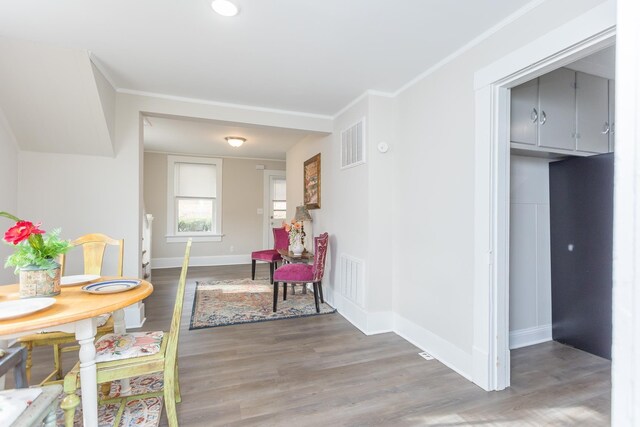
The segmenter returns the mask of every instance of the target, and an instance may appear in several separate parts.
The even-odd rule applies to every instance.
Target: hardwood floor
[[[314,426],[515,425],[599,426],[609,424],[610,402],[610,361],[552,342],[512,351],[512,387],[502,392],[485,392],[436,360],[426,361],[418,356],[419,349],[393,333],[365,336],[338,314],[188,331],[196,280],[211,278],[240,278],[250,276],[250,266],[191,267],[182,321],[179,358],[183,402],[177,406],[180,426]],[[146,302],[147,320],[143,330],[169,329],[179,269],[153,270],[154,293]],[[49,369],[41,347],[35,354],[34,378],[43,377]],[[74,353],[66,353],[64,362],[67,368],[73,364]],[[268,275],[268,269],[261,265],[258,274]]]

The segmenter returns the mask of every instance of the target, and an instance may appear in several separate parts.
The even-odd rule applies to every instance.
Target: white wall
[[[14,136],[5,121],[1,109],[0,112],[0,211],[5,211],[18,216],[17,202],[18,182],[18,150]],[[13,225],[11,221],[5,218],[0,218],[0,239],[2,239],[0,243],[0,284],[17,283],[17,278],[13,273],[13,268],[4,269],[4,263],[6,259],[12,252],[12,247],[5,243],[2,237],[7,229]]]
[[[222,232],[224,236],[221,242],[193,242],[191,254],[192,258],[205,257],[232,256],[241,257],[240,262],[250,263],[250,252],[263,248],[263,215],[257,215],[257,209],[263,209],[263,170],[257,170],[256,165],[262,165],[269,170],[285,170],[285,161],[276,161],[232,158],[223,158],[222,195]],[[159,260],[163,258],[176,258],[173,263],[181,264],[184,251],[184,243],[167,243],[165,237],[167,230],[167,155],[162,153],[153,153],[145,152],[144,157],[144,196],[146,211],[154,216],[152,251],[153,256],[152,267],[168,265],[169,260]],[[221,259],[221,263],[229,263],[229,258]]]
[[[509,304],[510,348],[517,348],[551,340],[551,282],[550,249],[549,172],[549,159],[511,155],[510,173],[511,193],[510,231]]]

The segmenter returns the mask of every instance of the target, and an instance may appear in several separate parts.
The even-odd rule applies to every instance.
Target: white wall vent
[[[342,253],[339,260],[339,273],[340,293],[346,298],[363,308],[364,308],[364,262],[361,260]]]
[[[341,168],[346,168],[356,166],[365,163],[365,118],[362,118],[361,120],[341,132]]]

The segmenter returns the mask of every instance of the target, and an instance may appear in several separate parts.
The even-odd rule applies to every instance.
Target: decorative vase
[[[54,296],[60,294],[60,265],[56,263],[57,267],[52,269],[45,269],[35,266],[28,266],[20,269],[19,294],[21,298],[46,297]]]
[[[293,254],[295,256],[301,256],[304,250],[304,247],[301,241],[300,235],[295,237],[293,243],[290,244],[289,249]]]

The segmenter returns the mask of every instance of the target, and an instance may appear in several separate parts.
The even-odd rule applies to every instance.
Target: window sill
[[[207,236],[199,235],[191,235],[193,236],[185,235],[176,236],[174,235],[166,235],[165,237],[167,243],[186,243],[190,237],[193,242],[221,242],[224,235],[220,234],[221,235],[205,235]]]

